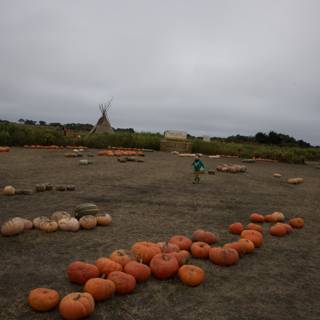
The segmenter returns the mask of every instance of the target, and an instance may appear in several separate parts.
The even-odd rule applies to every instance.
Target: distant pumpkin
[[[304,219],[300,217],[297,217],[293,218],[289,220],[289,224],[294,228],[298,228],[299,229],[304,227]]]
[[[60,297],[57,291],[52,289],[44,288],[37,288],[30,291],[28,297],[28,302],[31,307],[36,311],[44,312],[52,309],[59,303]]]

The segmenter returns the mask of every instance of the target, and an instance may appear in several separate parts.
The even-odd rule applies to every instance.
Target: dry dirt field
[[[231,319],[282,319],[320,319],[320,251],[319,247],[320,203],[320,171],[311,166],[267,163],[247,164],[248,172],[241,174],[219,173],[203,176],[200,185],[192,185],[191,159],[160,152],[146,153],[145,163],[120,163],[114,158],[94,157],[92,166],[79,166],[79,158],[64,158],[64,151],[28,150],[14,147],[10,153],[0,155],[0,188],[10,183],[18,188],[34,187],[36,183],[76,184],[76,191],[69,192],[52,191],[30,195],[0,196],[0,223],[14,216],[33,218],[40,215],[48,215],[57,210],[71,211],[77,205],[84,202],[94,202],[113,216],[113,225],[88,231],[82,230],[76,233],[58,232],[48,234],[35,230],[25,232],[17,236],[7,238],[0,236],[0,319],[60,319],[57,310],[47,313],[35,313],[27,306],[27,296],[30,289],[37,287],[52,287],[62,295],[81,290],[80,286],[70,284],[66,276],[66,269],[69,263],[75,260],[93,262],[99,257],[109,255],[114,249],[127,248],[139,240],[164,241],[174,234],[190,235],[197,228],[207,229],[219,234],[219,245],[239,238],[228,233],[228,224],[237,221],[248,223],[250,213],[256,211],[264,214],[281,210],[288,218],[298,214],[305,218],[305,228],[283,238],[270,237],[267,233],[267,224],[264,225],[265,239],[263,246],[252,254],[244,256],[237,265],[227,268],[215,266],[208,260],[203,261],[193,259],[192,263],[203,267],[206,273],[206,281],[195,289],[185,286],[177,278],[167,281],[160,281],[153,278],[146,283],[137,286],[133,294],[124,296],[116,296],[109,300],[96,305],[96,309],[90,319],[152,320],[163,319],[185,320],[190,319],[210,320]],[[214,169],[219,163],[241,163],[232,159],[204,159],[207,168]],[[294,186],[286,184],[286,178],[300,176],[305,178],[305,184]],[[272,178],[273,171],[283,173],[283,179]]]

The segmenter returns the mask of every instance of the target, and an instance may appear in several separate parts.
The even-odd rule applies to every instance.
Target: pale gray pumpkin
[[[68,231],[75,232],[79,230],[80,229],[80,225],[79,221],[75,218],[64,218],[60,220],[59,219],[58,225],[59,223],[59,228],[64,231]]]

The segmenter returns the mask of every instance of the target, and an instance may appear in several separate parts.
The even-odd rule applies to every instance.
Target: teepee
[[[112,98],[108,102],[104,104],[100,104],[99,107],[102,114],[95,126],[92,129],[89,134],[98,133],[113,133],[113,130],[110,124],[110,122],[107,113],[109,110],[111,106]]]

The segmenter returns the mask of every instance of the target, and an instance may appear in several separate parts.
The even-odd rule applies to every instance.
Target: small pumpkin
[[[58,225],[59,223],[59,228],[64,231],[76,232],[77,231],[80,229],[80,225],[79,221],[75,218],[64,218],[60,220],[59,219]]]
[[[285,224],[279,223],[276,224],[270,227],[269,232],[271,235],[280,237],[285,236],[288,232],[288,230],[286,226],[283,225]]]
[[[304,219],[300,217],[297,217],[293,218],[289,220],[289,224],[294,228],[296,228],[300,229],[304,227]]]
[[[192,244],[192,241],[188,238],[186,236],[180,235],[175,235],[170,238],[169,243],[172,243],[176,245],[181,249],[179,250],[189,250]]]
[[[12,219],[2,224],[1,229],[1,233],[5,236],[11,236],[16,235],[23,232],[24,230],[24,223],[21,219],[17,220],[14,220]]]
[[[255,230],[261,233],[263,233],[263,227],[260,225],[253,223],[249,223],[246,227],[247,230]]]
[[[241,236],[240,234],[241,238],[242,238],[250,240],[254,243],[255,247],[261,247],[261,246],[263,242],[263,235],[259,232],[255,230],[244,230],[243,232],[242,230]]]
[[[168,254],[164,254],[160,253],[160,254],[155,255],[152,259],[150,263],[151,272],[156,278],[161,280],[170,278],[176,274],[179,268],[179,264],[177,259],[172,255]]]
[[[252,213],[250,216],[250,221],[256,223],[263,223],[264,221],[264,216],[262,214],[256,213]]]
[[[265,222],[276,222],[276,218],[277,217],[273,216],[273,214],[269,214],[264,216]]]
[[[195,231],[194,231],[192,235],[192,241],[200,242],[204,242],[208,244],[212,244],[216,242],[217,240],[217,236],[213,233],[209,231],[201,230],[203,229],[199,229]]]
[[[79,220],[80,226],[84,229],[88,230],[92,229],[96,227],[97,223],[96,217],[91,215],[84,215],[86,216],[82,216]]]
[[[53,213],[52,214],[50,218],[50,219],[55,221],[58,222],[62,219],[69,218],[71,218],[71,216],[68,212],[64,211],[57,211]]]
[[[15,195],[15,188],[13,186],[9,185],[10,186],[5,186],[3,190],[3,194],[7,196],[10,196]]]
[[[51,220],[47,217],[45,216],[41,216],[39,217],[35,217],[37,218],[33,219],[33,224],[36,229],[40,229],[40,226],[41,222],[49,221]]]
[[[58,223],[57,222],[52,220],[47,220],[49,221],[42,221],[40,224],[39,228],[41,231],[45,231],[45,232],[49,233],[57,231],[58,227]]]
[[[160,248],[162,253],[165,253],[176,252],[180,251],[179,247],[176,244],[164,242],[159,242],[158,244]]]
[[[97,301],[102,301],[107,299],[111,297],[114,293],[116,288],[115,287],[115,283],[108,279],[98,278],[91,278],[86,282],[84,287],[84,291],[90,293],[96,302]]]
[[[253,252],[255,247],[254,243],[250,240],[246,239],[240,239],[237,241],[244,245],[245,249],[246,249],[246,253],[251,253]]]
[[[116,288],[116,292],[122,294],[127,294],[131,293],[135,289],[136,283],[135,277],[131,275],[120,271],[113,271],[108,275],[108,279],[114,282]]]
[[[149,264],[151,260],[156,254],[161,253],[161,249],[160,248],[156,243],[143,241],[142,242],[138,242],[136,243],[132,246],[131,250],[138,260],[141,260],[144,264]]]
[[[193,257],[203,259],[207,259],[209,255],[209,251],[210,247],[206,242],[193,242],[191,246],[191,253]]]
[[[96,215],[97,223],[99,225],[104,226],[108,225],[112,222],[112,218],[110,214],[106,213],[101,213]]]
[[[194,287],[199,285],[203,282],[205,277],[205,273],[203,269],[197,266],[191,265],[184,265],[180,267],[178,271],[178,275],[181,281],[186,285]]]
[[[224,248],[231,248],[237,250],[238,254],[239,254],[239,258],[240,258],[245,254],[247,249],[246,250],[246,246],[242,243],[238,241],[237,242],[233,242],[225,244],[223,247]]]
[[[239,256],[238,251],[232,248],[231,248],[212,247],[209,251],[209,259],[215,264],[221,266],[229,266],[233,265],[237,263],[239,259]]]
[[[46,191],[46,184],[36,184],[35,188],[36,192],[42,192]]]
[[[110,259],[122,265],[123,268],[128,262],[135,260],[133,254],[130,252],[122,249],[118,249],[118,250],[113,251],[110,256]]]
[[[130,274],[135,278],[137,282],[144,282],[148,280],[151,274],[151,270],[150,267],[145,264],[137,262],[138,261],[129,261],[124,267],[124,272]]]
[[[180,250],[179,252],[175,252],[169,253],[168,254],[173,256],[177,259],[179,266],[181,266],[187,264],[189,261],[191,256],[189,252],[190,251],[184,250]]]
[[[30,306],[31,306],[33,310],[43,312],[48,311],[52,309],[59,303],[60,297],[57,291],[52,289],[44,288],[37,288],[30,291],[28,297],[28,302]]]
[[[86,281],[92,278],[98,278],[100,274],[99,270],[96,265],[91,264],[79,261],[75,261],[71,263],[70,263],[67,269],[67,273],[68,277],[71,282],[83,285]]]
[[[274,217],[274,221],[277,222],[281,222],[285,221],[285,215],[281,212],[273,212],[272,215]]]
[[[108,258],[105,258],[103,257],[96,260],[95,264],[97,267],[100,273],[108,275],[110,273],[114,271],[122,271],[123,269],[122,265]]]
[[[239,222],[235,222],[235,223],[229,225],[229,229],[228,227],[230,233],[235,234],[241,234],[241,233],[244,229],[243,224]]]
[[[305,181],[304,180],[302,177],[299,177],[295,178],[291,178],[287,180],[288,184],[295,184],[293,185],[301,184]]]
[[[59,311],[63,319],[70,320],[76,320],[85,318],[91,315],[95,308],[95,304],[94,299],[90,293],[86,292],[72,292],[64,297],[61,301],[59,305]]]

